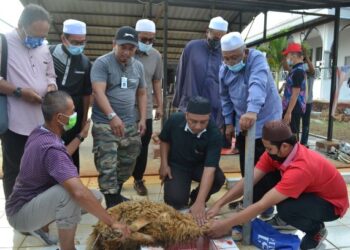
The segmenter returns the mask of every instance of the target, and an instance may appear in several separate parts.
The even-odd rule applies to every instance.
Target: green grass
[[[333,124],[333,139],[350,142],[350,123],[348,122],[342,122],[334,121]],[[314,119],[313,117],[310,122],[310,133],[317,135],[321,135],[322,136],[327,137],[328,121],[329,120]]]

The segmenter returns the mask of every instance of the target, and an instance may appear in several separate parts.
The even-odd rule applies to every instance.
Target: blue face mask
[[[239,72],[240,71],[245,67],[245,62],[244,64],[242,59],[240,62],[234,65],[226,65],[230,71],[234,72],[235,73]]]
[[[83,53],[84,49],[85,46],[83,45],[75,46],[77,45],[68,45],[70,46],[66,47],[70,54],[73,55],[79,55]]]
[[[138,46],[139,50],[146,53],[151,50],[153,44],[146,44],[140,41],[138,41]]]
[[[287,59],[287,62],[288,66],[293,66],[293,63],[291,59]]]
[[[38,47],[42,45],[44,41],[44,38],[40,37],[34,37],[26,36],[24,42],[25,46],[30,49],[33,49]]]

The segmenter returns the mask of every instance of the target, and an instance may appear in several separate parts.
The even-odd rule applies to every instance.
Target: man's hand
[[[56,85],[54,84],[49,84],[47,88],[47,92],[50,92],[58,90],[57,89]]]
[[[214,206],[209,209],[206,213],[206,217],[207,219],[211,219],[215,217],[219,212],[220,210],[220,206],[219,206],[215,204],[214,205]]]
[[[169,166],[167,165],[161,165],[160,169],[159,170],[159,176],[163,183],[166,179],[167,178],[172,179],[171,170]]]
[[[158,106],[156,109],[155,120],[160,120],[163,116],[163,110],[161,106]]]
[[[286,112],[283,118],[283,122],[287,124],[290,124],[291,120],[291,113],[287,112]]]
[[[209,230],[207,231],[207,235],[212,238],[218,238],[227,235],[231,234],[232,226],[225,220],[213,220],[209,225]]]
[[[255,122],[256,122],[257,118],[257,113],[252,112],[248,112],[241,116],[240,121],[239,120],[241,130],[245,131],[252,127]]]
[[[143,120],[141,119],[138,124],[138,131],[142,137],[145,133],[146,131],[146,124],[145,120]]]
[[[232,142],[232,138],[235,137],[235,130],[233,125],[231,124],[227,124],[229,125],[226,125],[225,131],[225,135],[227,142],[231,143]]]
[[[88,135],[89,130],[91,122],[91,119],[88,119],[85,123],[80,133],[80,135],[84,138],[86,138]]]
[[[203,226],[207,221],[206,222],[205,205],[204,203],[195,202],[190,208],[190,213],[191,213],[193,217],[196,221],[199,226]]]
[[[124,137],[125,132],[124,129],[125,128],[124,124],[121,119],[117,116],[115,116],[109,123],[112,131],[114,135],[118,136],[119,137]]]
[[[41,96],[32,89],[28,88],[22,88],[21,91],[21,95],[22,99],[30,103],[36,104],[40,104],[42,103],[42,99]]]
[[[131,233],[131,231],[129,227],[125,224],[117,223],[119,222],[115,222],[110,226],[114,229],[121,231],[123,235],[122,238],[122,240],[125,240],[125,238],[129,237]]]

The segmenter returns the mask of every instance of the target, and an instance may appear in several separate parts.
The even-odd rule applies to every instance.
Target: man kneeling
[[[98,192],[93,193],[82,184],[76,167],[75,167],[69,154],[75,151],[84,137],[86,137],[88,132],[88,124],[83,130],[66,148],[61,138],[64,131],[67,130],[75,125],[76,115],[74,105],[71,97],[63,91],[47,92],[42,104],[42,110],[45,121],[44,125],[37,128],[31,133],[25,146],[24,154],[21,160],[20,171],[15,184],[14,189],[6,204],[6,213],[9,223],[17,230],[23,232],[31,232],[37,230],[50,223],[56,221],[58,229],[60,245],[62,250],[71,250],[75,249],[74,240],[76,229],[81,217],[81,210],[83,209],[92,214],[113,228],[121,230],[125,236],[129,233],[129,229],[124,225],[119,223],[112,218],[100,204],[99,200],[95,196],[102,199],[102,195]]]
[[[245,209],[223,220],[213,222],[211,226],[209,236],[216,237],[223,235],[236,225],[240,225],[249,221],[268,208],[277,204],[278,215],[276,215],[286,223],[306,233],[301,242],[300,248],[303,250],[310,249],[318,249],[327,235],[327,231],[323,222],[336,220],[344,215],[349,206],[347,188],[344,179],[333,165],[323,157],[315,152],[298,143],[295,135],[293,135],[290,127],[281,121],[272,121],[264,124],[262,139],[266,151],[261,157],[254,169],[254,183],[256,183],[265,175],[269,172],[278,169],[281,174],[281,180],[257,202],[249,206]],[[240,197],[243,192],[243,178],[230,190],[221,198],[217,201],[207,214],[209,218],[215,216],[223,205]]]
[[[197,96],[192,98],[188,104],[186,113],[175,113],[168,119],[163,128],[159,137],[161,141],[160,147],[161,155],[160,177],[164,182],[164,201],[175,208],[180,209],[186,208],[190,197],[190,212],[200,225],[204,223],[205,219],[205,202],[209,199],[210,195],[219,191],[225,181],[225,177],[219,166],[222,136],[215,124],[210,118],[211,108],[210,102],[205,98]],[[190,193],[191,184],[192,180],[200,182],[199,186]]]

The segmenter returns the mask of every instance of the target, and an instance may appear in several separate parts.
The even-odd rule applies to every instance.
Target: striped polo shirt
[[[21,158],[20,170],[12,193],[6,203],[6,212],[7,216],[11,216],[18,212],[22,207],[25,204],[43,192],[55,185],[60,184],[69,179],[75,177],[79,177],[77,170],[60,137],[43,127],[38,127],[32,131],[27,141],[22,159]]]

